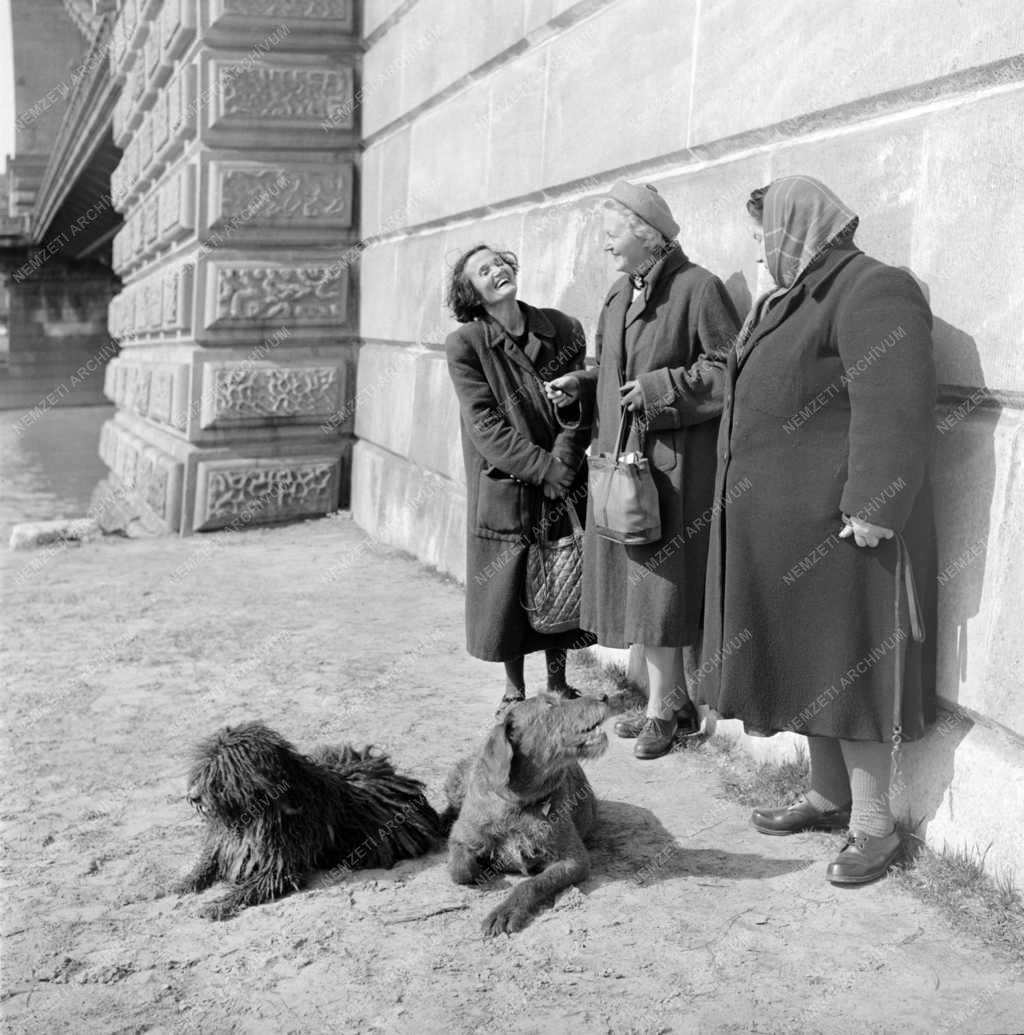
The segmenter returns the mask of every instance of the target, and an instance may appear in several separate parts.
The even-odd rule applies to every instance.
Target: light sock
[[[892,833],[894,825],[889,799],[889,791],[891,771],[891,745],[883,743],[844,740],[839,742],[849,776],[852,795],[850,831],[877,837],[884,837]]]

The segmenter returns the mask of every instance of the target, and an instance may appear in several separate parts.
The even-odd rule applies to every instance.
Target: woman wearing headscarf
[[[590,433],[576,422],[573,427],[562,427],[546,394],[544,382],[583,366],[587,344],[579,321],[553,308],[536,308],[518,300],[518,264],[514,254],[481,244],[465,251],[454,264],[448,286],[448,306],[461,326],[446,338],[446,356],[461,410],[461,434],[467,481],[466,631],[468,652],[475,657],[505,664],[505,690],[497,712],[525,696],[524,655],[542,650],[546,653],[547,690],[565,698],[579,696],[566,682],[566,650],[592,645],[593,637],[576,629],[553,634],[534,631],[523,606],[528,544],[542,530],[550,540],[571,534],[567,507],[583,508],[586,495],[586,470],[582,459]]]
[[[721,280],[687,258],[676,239],[680,228],[656,188],[619,181],[611,188],[604,210],[605,249],[620,272],[601,308],[596,336],[598,368],[553,380],[548,391],[556,405],[565,406],[580,398],[595,410],[592,452],[613,453],[623,406],[635,415],[626,451],[641,450],[648,457],[658,492],[662,533],[659,542],[641,546],[625,545],[600,536],[588,518],[584,551],[582,627],[595,633],[599,643],[610,647],[643,646],[648,680],[647,714],[621,718],[614,727],[619,736],[636,738],[634,753],[640,759],[654,759],[669,752],[677,732],[694,733],[700,726],[687,688],[681,648],[698,644],[707,556],[709,514],[715,475],[715,443],[723,396],[725,359],[738,327],[737,313]]]
[[[850,829],[846,844],[825,874],[834,883],[859,885],[882,875],[898,855],[899,843],[889,802],[891,741],[918,739],[934,716],[934,626],[935,550],[928,468],[934,428],[935,380],[929,307],[912,276],[861,253],[852,240],[859,220],[825,185],[807,176],[789,176],[753,192],[747,206],[776,290],[757,300],[728,363],[729,389],[720,429],[715,521],[710,550],[702,675],[705,700],[724,717],[742,718],[749,732],[770,734],[788,729],[808,735],[811,788],[790,807],[756,809],[751,820],[761,833],[783,835],[811,828]]]

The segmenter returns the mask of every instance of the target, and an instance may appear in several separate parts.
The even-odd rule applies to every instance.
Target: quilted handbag
[[[547,538],[547,529],[555,515],[546,514],[546,505],[542,507],[540,530],[535,541],[528,546],[526,577],[523,605],[532,628],[537,632],[551,634],[575,629],[579,627],[583,559],[582,550],[583,530],[573,502],[567,499],[561,502],[568,513],[572,527],[571,534],[553,541]]]
[[[640,453],[624,453],[630,422],[630,412],[623,408],[613,454],[602,453],[589,459],[589,489],[596,532],[603,537],[628,545],[639,545],[657,542],[662,534],[658,493],[648,460]]]

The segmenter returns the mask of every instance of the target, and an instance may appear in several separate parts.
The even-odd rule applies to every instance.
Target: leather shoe
[[[805,797],[801,797],[798,801],[787,807],[772,809],[755,809],[751,816],[752,825],[762,834],[778,836],[788,835],[811,829],[828,830],[842,829],[848,826],[850,818],[849,808],[821,812],[810,804]]]
[[[638,711],[619,717],[613,725],[613,730],[618,737],[626,739],[638,738],[647,720],[646,713]]]
[[[642,712],[636,712],[620,717],[613,726],[614,733],[621,738],[630,739],[639,737],[647,721],[647,716]],[[686,706],[678,710],[675,714],[677,725],[677,734],[684,736],[692,736],[701,732],[700,718],[694,705],[689,701]]]
[[[678,726],[675,716],[668,719],[661,719],[653,717],[646,717],[643,727],[638,736],[634,748],[635,758],[647,760],[658,758],[669,752],[672,746]]]
[[[845,845],[827,869],[826,878],[834,884],[864,884],[875,880],[884,875],[899,855],[901,847],[899,836],[895,829],[888,836],[874,836],[861,833],[850,832]]]

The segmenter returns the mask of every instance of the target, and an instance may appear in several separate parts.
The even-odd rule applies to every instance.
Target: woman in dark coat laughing
[[[792,175],[754,192],[748,206],[777,290],[755,303],[728,364],[730,387],[721,426],[716,494],[717,511],[710,548],[703,664],[706,700],[724,717],[738,717],[759,734],[790,730],[808,735],[812,784],[806,796],[788,809],[756,809],[752,821],[763,834],[787,834],[811,827],[850,828],[848,843],[826,872],[833,883],[862,884],[884,873],[900,848],[889,804],[890,739],[918,739],[934,716],[935,549],[928,467],[934,429],[935,380],[929,307],[911,276],[866,256],[852,242],[858,219],[824,185],[808,177]]]
[[[517,263],[514,255],[479,245],[464,253],[453,266],[448,293],[449,308],[462,326],[446,338],[448,367],[460,402],[462,439],[467,481],[467,552],[466,607],[467,649],[472,656],[505,664],[506,686],[499,710],[525,696],[524,654],[546,651],[548,689],[565,697],[577,696],[565,680],[566,650],[590,645],[594,638],[577,630],[545,635],[532,629],[523,605],[528,543],[542,525],[549,540],[569,534],[568,505],[585,511],[586,479],[583,455],[590,432],[561,426],[545,393],[544,381],[583,367],[586,345],[581,323],[556,309],[539,309],[517,301]],[[554,502],[542,515],[542,502]]]

